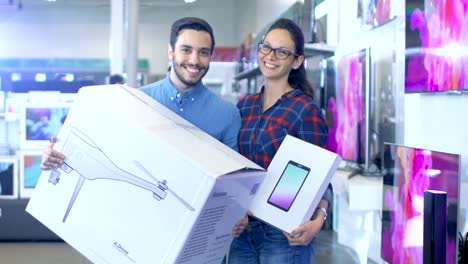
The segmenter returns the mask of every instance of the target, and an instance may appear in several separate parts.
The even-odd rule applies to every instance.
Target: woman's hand
[[[324,219],[320,217],[316,217],[315,219],[307,221],[307,222],[292,231],[291,233],[283,232],[288,240],[290,246],[305,246],[309,244],[316,236],[320,231],[324,222]]]

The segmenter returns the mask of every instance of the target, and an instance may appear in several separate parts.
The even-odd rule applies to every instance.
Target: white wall
[[[265,27],[278,18],[289,8],[295,3],[299,1],[297,0],[236,0],[237,4],[236,5],[238,9],[238,15],[235,23],[239,25],[239,33],[242,41],[249,32],[257,33],[264,29]],[[304,1],[299,0],[300,3]]]
[[[110,12],[108,7],[80,8],[73,10],[66,8],[49,9],[43,8],[37,8],[33,10],[26,8],[22,11],[10,10],[0,10],[0,58],[107,58],[109,53],[109,30]],[[242,39],[238,33],[237,8],[235,1],[226,1],[225,5],[221,7],[188,8],[178,7],[140,8],[139,41],[139,58],[150,59],[150,73],[164,73],[167,68],[167,45],[169,41],[170,26],[174,20],[184,16],[196,16],[204,18],[213,26],[217,46],[239,46]]]
[[[107,57],[108,51],[109,26],[102,24],[57,24],[53,25],[49,24],[0,24],[0,35],[2,39],[0,43],[0,58],[72,58],[76,57],[81,58],[103,58]]]
[[[110,10],[108,5],[73,6],[74,9],[63,7],[52,9],[41,6],[30,8],[26,5],[21,12],[14,9],[0,10],[0,58],[107,58],[109,53],[109,32]],[[139,57],[150,60],[150,73],[159,74],[166,72],[168,62],[167,53],[167,45],[169,38],[170,27],[173,21],[184,16],[197,16],[205,19],[213,26],[217,46],[239,46],[249,32],[258,32],[277,18],[296,2],[296,0],[240,0],[236,1],[223,1],[223,6],[211,4],[206,0],[199,8],[195,5],[181,6],[145,6],[140,8],[139,24]]]

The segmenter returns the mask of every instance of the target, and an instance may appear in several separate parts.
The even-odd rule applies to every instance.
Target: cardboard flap
[[[154,136],[162,138],[171,148],[175,148],[184,158],[203,170],[212,177],[216,177],[247,168],[250,169],[263,170],[262,168],[228,147],[197,127],[156,101],[146,94],[137,89],[123,86],[107,85],[101,86],[93,86],[80,88],[79,93],[90,103],[97,103],[102,105],[102,108],[106,108],[110,111],[123,115],[137,123],[141,127]],[[101,98],[107,98],[105,101]]]

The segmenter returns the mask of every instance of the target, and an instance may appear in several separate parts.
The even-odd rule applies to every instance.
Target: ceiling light
[[[186,4],[187,3],[192,3],[196,1],[197,0],[184,0]]]

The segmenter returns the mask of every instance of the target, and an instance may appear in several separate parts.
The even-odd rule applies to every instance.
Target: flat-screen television
[[[423,0],[406,0],[406,51],[405,74],[405,93],[439,92],[458,91],[468,90],[468,30],[465,29],[468,24],[468,10],[465,3],[460,0],[437,0],[433,1]]]
[[[314,57],[309,57],[305,59],[305,67],[307,75],[307,79],[314,89],[314,100],[317,105],[318,106],[323,109],[325,108],[324,103],[324,97],[323,91],[325,84],[325,75],[323,71],[325,70],[324,64],[327,61],[321,56],[312,56]]]
[[[423,228],[424,190],[439,190],[447,193],[447,224],[446,247],[446,264],[456,264],[456,247],[460,165],[460,155],[441,152],[424,149],[407,147],[393,144],[385,143],[383,166],[383,194],[381,244],[381,255],[383,259],[392,264],[408,263],[423,264]]]
[[[16,152],[19,158],[19,192],[20,198],[30,198],[35,187],[37,183],[42,171],[40,167],[42,158],[42,151],[38,150],[24,150]]]
[[[325,83],[323,91],[324,102],[325,116],[326,121],[329,128],[329,133],[327,139],[326,148],[332,151],[336,151],[337,147],[336,131],[337,125],[335,120],[338,120],[337,101],[337,56],[332,56],[325,60]]]
[[[372,28],[381,25],[395,17],[395,10],[394,6],[397,1],[385,0],[358,0],[358,10],[357,15],[362,27]]]
[[[51,137],[57,135],[67,116],[71,104],[69,103],[42,104],[32,103],[26,103],[24,106],[20,129],[21,133],[21,140],[20,142],[21,148],[26,149],[42,148],[47,145]]]
[[[16,156],[0,156],[0,199],[18,199],[18,164]]]
[[[395,51],[383,49],[379,52],[376,47],[373,51],[375,55],[372,60],[372,84],[369,94],[369,163],[374,164],[380,171],[384,142],[395,142],[396,118],[396,101],[397,95],[396,74]]]
[[[326,148],[329,150],[338,154],[345,160],[363,166],[364,172],[368,167],[368,157],[369,153],[368,138],[369,127],[368,116],[369,116],[368,101],[370,86],[370,49],[366,48],[352,53],[336,57],[327,61],[327,67],[334,70],[335,74],[327,71],[327,78],[332,75],[331,80],[327,80],[327,87],[325,92],[327,112],[326,116],[329,129],[329,133]],[[331,84],[335,78],[335,85]]]

